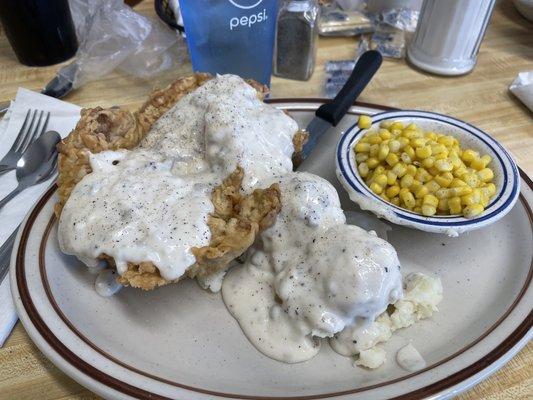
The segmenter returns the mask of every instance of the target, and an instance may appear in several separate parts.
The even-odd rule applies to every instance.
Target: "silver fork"
[[[1,284],[7,273],[9,269],[11,255],[17,233],[20,226],[20,224],[0,248],[0,284]],[[57,157],[54,164],[52,169],[46,176],[42,178],[38,183],[43,182],[47,180],[56,174],[57,170]]]
[[[10,149],[0,162],[0,175],[15,169],[18,161],[24,152],[33,141],[46,131],[50,116],[50,112],[35,110],[30,109],[27,113],[24,122],[15,141]],[[44,122],[43,119],[43,115],[45,115]]]

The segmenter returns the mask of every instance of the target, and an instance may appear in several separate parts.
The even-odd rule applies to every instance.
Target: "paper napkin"
[[[509,88],[513,94],[517,97],[533,112],[533,71],[529,71],[527,72],[520,72]]]
[[[5,155],[15,140],[22,125],[28,109],[34,109],[47,111],[51,113],[47,129],[56,131],[63,137],[69,134],[79,119],[80,107],[48,96],[25,89],[20,88],[8,111],[0,123],[0,159]],[[4,243],[21,222],[35,203],[51,184],[50,180],[27,189],[6,205],[0,212],[0,245]],[[4,343],[17,319],[10,292],[9,275],[0,284],[0,348]],[[15,171],[0,176],[0,200],[17,186]]]

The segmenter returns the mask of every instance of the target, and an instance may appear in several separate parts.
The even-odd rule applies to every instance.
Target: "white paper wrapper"
[[[530,111],[533,111],[533,71],[527,71],[525,72],[520,72],[517,77],[509,87],[510,91],[528,107]]]

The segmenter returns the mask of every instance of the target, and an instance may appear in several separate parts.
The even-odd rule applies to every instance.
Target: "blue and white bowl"
[[[406,226],[429,232],[446,234],[450,236],[457,236],[464,232],[484,227],[497,221],[507,214],[517,201],[520,191],[520,181],[517,166],[508,152],[491,136],[479,129],[467,123],[448,116],[430,112],[402,110],[381,113],[372,116],[372,123],[374,128],[383,120],[403,121],[405,124],[414,123],[425,131],[434,131],[454,136],[460,141],[462,146],[476,150],[483,154],[488,154],[493,158],[490,167],[494,172],[494,182],[497,192],[484,212],[476,218],[468,219],[460,215],[442,216],[437,215],[429,217],[415,213],[387,202],[372,192],[360,176],[356,166],[355,156],[353,148],[367,130],[358,128],[356,124],[342,135],[337,147],[336,160],[337,177],[349,194],[351,199],[363,209],[368,210],[392,223]]]

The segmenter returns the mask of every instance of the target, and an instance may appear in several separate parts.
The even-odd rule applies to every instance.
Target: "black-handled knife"
[[[306,129],[309,136],[300,154],[296,156],[295,164],[298,164],[306,158],[316,146],[319,140],[332,126],[336,126],[341,120],[360,94],[370,81],[379,68],[382,62],[382,55],[373,49],[362,54],[355,65],[350,77],[342,88],[332,101],[321,106],[317,110],[313,119],[308,125]]]

